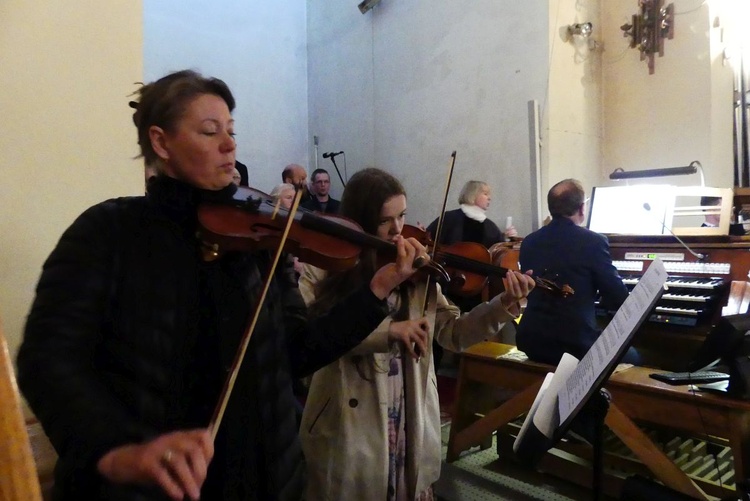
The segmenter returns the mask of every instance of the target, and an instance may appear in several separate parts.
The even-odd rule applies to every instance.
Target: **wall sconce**
[[[615,169],[608,177],[613,180],[622,180],[679,175],[690,175],[700,171],[701,182],[701,186],[705,186],[704,174],[702,164],[698,161],[693,161],[687,166],[662,168],[633,171],[626,171],[621,168]]]
[[[658,52],[660,57],[664,55],[664,38],[673,39],[674,33],[674,10],[672,2],[664,8],[664,0],[638,0],[641,12],[632,16],[632,23],[622,25],[623,37],[631,37],[630,48],[637,48],[640,52],[640,60],[648,59],[649,74],[654,74],[654,54]]]
[[[364,14],[366,13],[377,5],[381,0],[365,0],[360,3],[359,3],[358,7],[361,13]]]
[[[569,25],[567,30],[569,38],[571,38],[574,36],[580,36],[583,38],[587,38],[591,36],[593,29],[593,25],[589,22],[584,23],[580,23]]]

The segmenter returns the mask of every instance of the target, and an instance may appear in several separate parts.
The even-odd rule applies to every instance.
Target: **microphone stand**
[[[706,254],[700,254],[695,252],[681,239],[662,221],[655,216],[655,215],[651,213],[651,207],[649,203],[644,203],[643,206],[644,210],[657,221],[661,224],[663,228],[667,231],[692,255],[700,262],[704,261],[709,256]]]
[[[336,171],[343,187],[347,186],[346,185],[337,165],[335,161],[335,159],[333,155],[332,154],[329,158],[333,164]]]

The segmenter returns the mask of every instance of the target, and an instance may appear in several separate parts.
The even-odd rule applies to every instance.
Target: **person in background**
[[[414,258],[425,251],[415,240],[398,239],[396,257],[334,306],[329,314],[310,321],[296,283],[283,268],[272,275],[269,290],[215,439],[208,428],[238,347],[273,256],[270,251],[228,252],[211,261],[200,259],[202,243],[196,238],[197,206],[204,201],[229,203],[237,189],[232,180],[235,162],[234,97],[224,82],[189,71],[176,72],[141,87],[133,116],[143,157],[159,173],[149,184],[146,196],[111,199],[87,209],[65,232],[44,265],[17,359],[19,386],[58,453],[53,498],[60,501],[101,500],[138,501],[173,499],[249,501],[301,499],[304,483],[304,463],[298,438],[291,379],[325,366],[354,347],[387,317],[387,298],[393,288],[412,275]]]
[[[506,291],[464,315],[447,301],[433,280],[428,288],[425,280],[411,281],[393,289],[388,299],[390,314],[364,341],[345,356],[313,374],[300,432],[308,468],[307,500],[340,500],[381,501],[406,499],[424,501],[434,499],[432,484],[439,478],[441,458],[440,414],[434,366],[428,352],[433,338],[457,351],[493,335],[519,312],[518,301],[532,290],[534,283],[531,276],[509,271],[504,279]],[[344,191],[340,214],[358,223],[365,232],[388,242],[400,238],[407,207],[406,193],[400,182],[388,173],[378,169],[368,168],[353,174]],[[313,316],[326,314],[353,290],[368,282],[376,267],[377,255],[366,249],[355,267],[345,272],[329,273],[307,265],[300,281],[300,288]],[[430,306],[425,313],[420,308],[426,294]]]
[[[518,348],[526,353],[530,360],[556,365],[565,351],[580,359],[589,349],[600,334],[595,315],[595,299],[601,295],[600,306],[610,310],[617,310],[628,296],[628,291],[612,262],[607,237],[581,226],[585,221],[585,194],[579,180],[566,179],[554,185],[548,192],[548,205],[552,218],[550,223],[525,237],[521,245],[519,259],[522,270],[534,269],[538,275],[572,287],[575,292],[572,296],[563,298],[538,289],[528,297],[528,303],[517,330],[516,340]],[[627,363],[640,364],[640,355],[631,347],[622,361]]]
[[[498,242],[504,241],[505,236],[517,236],[517,232],[514,226],[507,228],[505,235],[493,221],[486,217],[486,213],[492,199],[489,186],[485,182],[472,180],[464,185],[459,195],[458,201],[461,206],[457,209],[445,212],[442,230],[439,244],[450,244],[458,242],[477,242],[488,248]],[[437,229],[438,219],[436,219],[426,228],[434,238]]]
[[[457,209],[445,212],[439,244],[448,245],[460,242],[475,242],[489,248],[495,244],[504,241],[505,237],[497,225],[485,215],[491,201],[490,189],[486,182],[470,180],[463,187],[459,195],[458,201],[461,206]],[[481,292],[470,296],[464,296],[447,292],[449,299],[463,311],[468,311],[483,301]],[[443,357],[443,348],[437,344],[432,347],[435,360],[435,365],[439,370]],[[434,239],[439,221],[436,219],[426,229]],[[512,226],[507,229],[507,236],[517,236],[516,229]]]
[[[330,186],[330,174],[324,169],[320,168],[313,171],[311,179],[312,196],[301,205],[305,208],[314,211],[334,214],[338,213],[340,202],[329,196]]]
[[[295,194],[295,190],[294,186],[288,183],[282,183],[274,187],[270,194],[273,199],[274,203],[279,202],[281,206],[286,209],[290,209],[294,201]],[[298,279],[303,270],[302,264],[297,257],[290,254],[286,254],[288,259],[292,265]]]
[[[704,227],[718,227],[720,223],[720,214],[718,213],[714,214],[710,213],[706,213],[704,217],[704,221],[701,226]],[[703,196],[700,200],[700,206],[719,206],[722,200],[721,197]]]
[[[232,181],[236,186],[240,186],[242,178],[240,173],[237,169],[236,167],[235,167],[232,174]]]
[[[240,175],[240,179],[239,186],[249,187],[249,178],[248,169],[246,165],[239,161],[235,160],[235,167]]]
[[[302,197],[300,203],[301,204],[311,199],[313,195],[308,191],[307,180],[307,172],[305,168],[298,164],[288,164],[282,172],[282,182],[285,183],[292,184],[295,188],[295,190],[302,190]]]
[[[293,203],[295,195],[295,188],[292,184],[286,183],[281,183],[273,188],[270,194],[274,201],[275,202],[280,202],[281,206],[287,209],[290,209]]]

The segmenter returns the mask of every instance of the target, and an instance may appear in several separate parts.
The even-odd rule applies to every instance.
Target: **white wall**
[[[173,71],[192,68],[204,74],[220,78],[228,84],[236,99],[237,106],[234,114],[238,148],[236,158],[248,166],[251,186],[267,192],[280,182],[282,168],[290,163],[308,164],[307,95],[306,5],[298,0],[284,0],[272,2],[236,2],[228,0],[159,0],[144,2],[144,78],[149,82]]]
[[[320,152],[346,149],[350,172],[371,165],[387,168],[402,178],[410,194],[410,221],[429,222],[439,207],[450,151],[459,151],[450,203],[469,178],[485,178],[495,189],[489,216],[501,223],[509,213],[523,235],[530,229],[527,100],[536,99],[544,106],[545,185],[567,176],[601,180],[617,166],[629,169],[681,165],[698,158],[706,168],[707,185],[731,187],[731,67],[721,59],[722,30],[734,17],[724,10],[733,1],[711,2],[711,11],[699,0],[676,0],[676,38],[665,42],[665,56],[656,60],[656,73],[652,76],[618,29],[637,8],[634,0],[607,0],[593,35],[603,39],[604,52],[589,60],[558,38],[560,27],[597,18],[596,0],[472,1],[383,0],[371,13],[359,14],[355,0],[315,0],[240,4],[227,2],[138,2],[51,1],[41,4],[9,0],[0,4],[0,106],[0,165],[7,188],[0,201],[3,247],[0,253],[0,313],[13,352],[18,344],[41,266],[64,229],[84,208],[109,197],[141,193],[143,180],[128,100],[137,83],[186,66],[226,79],[237,96],[238,156],[250,166],[252,183],[266,190],[278,182],[281,166],[293,161],[313,164],[311,135],[320,135]],[[602,132],[597,132],[597,64],[602,64]],[[601,165],[596,167],[598,133],[602,135]],[[342,192],[334,177],[334,192]]]
[[[320,136],[321,151],[346,151],[349,174],[368,166],[377,166],[395,173],[403,182],[409,195],[409,221],[428,223],[439,213],[451,152],[457,150],[457,160],[448,208],[455,208],[460,187],[471,178],[485,180],[492,186],[494,198],[488,215],[501,224],[509,214],[522,234],[530,230],[531,222],[527,100],[545,98],[547,72],[547,2],[540,0],[510,3],[493,0],[458,1],[385,0],[363,16],[351,0],[308,0],[310,133]],[[334,181],[334,194],[341,194],[341,187]],[[329,160],[320,165],[331,168]]]
[[[0,108],[0,168],[5,186],[0,202],[0,230],[4,238],[0,252],[0,314],[12,354],[16,351],[43,262],[63,232],[85,208],[104,199],[143,192],[142,163],[132,159],[137,153],[135,131],[127,102],[136,82],[142,80],[142,60],[141,1],[100,2],[96,0],[31,2],[7,0],[0,4]]]

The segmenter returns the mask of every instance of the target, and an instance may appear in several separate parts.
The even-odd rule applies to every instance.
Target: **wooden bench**
[[[26,418],[26,427],[30,442],[33,457],[35,463],[43,500],[52,500],[52,488],[54,484],[54,470],[58,456],[39,422],[34,418]]]
[[[706,493],[669,459],[634,422],[671,429],[698,437],[719,437],[725,439],[731,448],[736,479],[746,479],[750,462],[750,403],[707,393],[693,392],[686,386],[670,386],[648,377],[657,370],[641,367],[633,367],[612,376],[605,386],[613,397],[605,424],[661,482],[671,488],[698,499],[708,499]],[[461,452],[476,446],[486,445],[492,434],[525,413],[530,407],[547,372],[554,371],[554,367],[533,362],[498,358],[510,351],[514,346],[484,341],[462,353],[447,455],[448,462],[457,460]],[[746,492],[744,484],[738,483],[737,494]],[[500,405],[491,400],[504,400]]]

